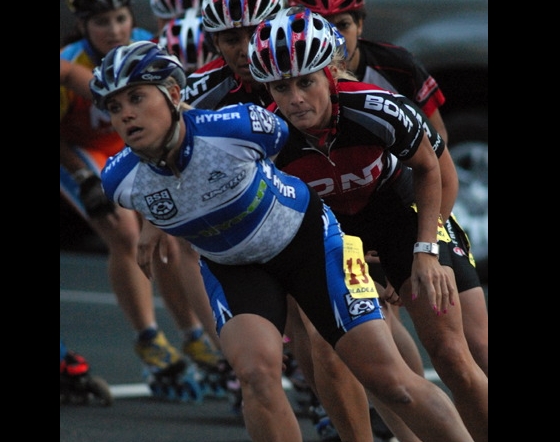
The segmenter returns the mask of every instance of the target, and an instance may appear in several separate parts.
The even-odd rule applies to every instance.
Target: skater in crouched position
[[[371,84],[358,82],[345,68],[345,43],[336,28],[320,15],[308,9],[292,7],[261,23],[254,32],[248,51],[251,71],[254,77],[268,86],[275,103],[268,108],[287,120],[290,128],[289,139],[275,160],[277,167],[302,179],[314,188],[332,209],[346,234],[358,236],[363,242],[364,250],[376,250],[385,273],[396,293],[386,299],[391,303],[400,303],[406,308],[439,376],[451,392],[455,404],[475,441],[488,442],[488,378],[471,354],[464,332],[461,305],[454,281],[473,283],[467,268],[474,270],[466,258],[462,263],[453,258],[459,244],[450,247],[454,231],[443,228],[456,198],[450,188],[456,178],[453,163],[442,139],[411,100]],[[341,402],[332,399],[344,396],[344,391],[332,386],[332,379],[350,380],[352,375],[324,340],[306,323],[312,346],[315,380],[323,404],[339,429]],[[448,275],[453,285],[452,296],[441,305],[432,302],[428,288],[446,280],[442,272]],[[395,425],[401,423],[387,410],[375,391],[371,390],[376,408]],[[432,230],[433,220],[439,213],[441,229]],[[415,440],[433,440],[417,433]],[[404,434],[395,432],[399,440],[405,442]],[[365,439],[344,437],[344,441]],[[446,180],[442,180],[442,170],[446,173]]]
[[[216,321],[223,353],[239,378],[242,387],[244,420],[251,440],[266,442],[302,442],[302,435],[295,414],[282,387],[283,330],[286,318],[286,297],[288,293],[294,297],[317,329],[362,383],[373,391],[423,439],[435,442],[467,442],[472,440],[450,398],[438,387],[410,370],[391,339],[372,282],[358,264],[363,263],[363,253],[357,239],[343,234],[332,212],[309,186],[299,179],[278,170],[270,159],[280,151],[288,136],[287,123],[253,103],[227,106],[217,110],[184,109],[180,93],[185,84],[185,75],[180,61],[153,43],[139,42],[113,49],[96,69],[90,85],[97,106],[109,113],[113,125],[128,146],[108,161],[102,172],[103,187],[108,197],[119,205],[141,212],[145,218],[167,233],[187,239],[201,256],[203,276]],[[420,295],[430,297],[433,304],[442,309],[443,297],[453,299],[457,294],[443,273],[440,280]],[[422,230],[426,241],[436,241],[437,216]]]

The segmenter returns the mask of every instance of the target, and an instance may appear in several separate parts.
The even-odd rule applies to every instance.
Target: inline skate
[[[193,331],[189,339],[184,342],[183,347],[184,354],[194,363],[198,366],[203,376],[201,383],[205,396],[217,398],[228,398],[232,406],[232,410],[236,413],[240,413],[241,403],[241,394],[240,385],[231,367],[227,362],[221,353],[213,344],[209,336],[201,328]]]
[[[89,365],[83,356],[71,351],[64,351],[64,355],[62,355],[63,344],[61,342],[60,379],[60,404],[78,404],[82,405],[95,404],[99,404],[103,406],[110,406],[113,402],[113,397],[108,384],[105,380],[98,376],[92,376],[89,372]]]
[[[145,365],[143,376],[149,387],[153,396],[159,399],[187,402],[202,403],[204,395],[201,385],[203,376],[199,371],[195,364],[189,364],[167,340],[163,332],[154,330],[153,335],[146,339],[138,340],[135,345],[135,351]]]

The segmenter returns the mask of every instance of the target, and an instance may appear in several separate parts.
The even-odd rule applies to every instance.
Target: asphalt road
[[[134,333],[115,301],[106,277],[106,255],[102,252],[91,253],[96,247],[90,247],[88,253],[81,250],[69,250],[61,245],[60,260],[60,335],[68,347],[84,355],[91,365],[91,374],[102,377],[109,385],[114,398],[113,404],[107,407],[94,404],[86,405],[60,405],[60,442],[178,442],[250,442],[242,418],[234,413],[227,398],[220,399],[206,398],[203,403],[162,401],[151,396],[142,376],[142,365],[133,350]],[[302,398],[287,382],[285,387],[298,417],[305,442],[316,442],[320,439],[305,410],[299,406],[298,400]],[[159,324],[171,342],[180,348],[181,342],[170,316],[163,306],[156,290],[156,311]],[[426,377],[442,387],[423,349],[419,347],[425,362]],[[403,320],[415,336],[408,317],[404,311]]]

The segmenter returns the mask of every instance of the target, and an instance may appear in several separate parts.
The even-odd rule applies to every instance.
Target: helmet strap
[[[180,110],[179,112],[180,103],[176,107],[173,103],[168,90],[164,85],[157,85],[158,89],[163,93],[169,106],[171,111],[172,121],[171,125],[162,143],[161,148],[163,151],[161,156],[155,164],[159,167],[165,167],[167,164],[167,157],[169,153],[178,141],[180,133]]]

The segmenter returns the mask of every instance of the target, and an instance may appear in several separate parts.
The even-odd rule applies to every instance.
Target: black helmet
[[[70,10],[78,19],[88,19],[93,15],[125,7],[130,7],[132,0],[66,0]]]

